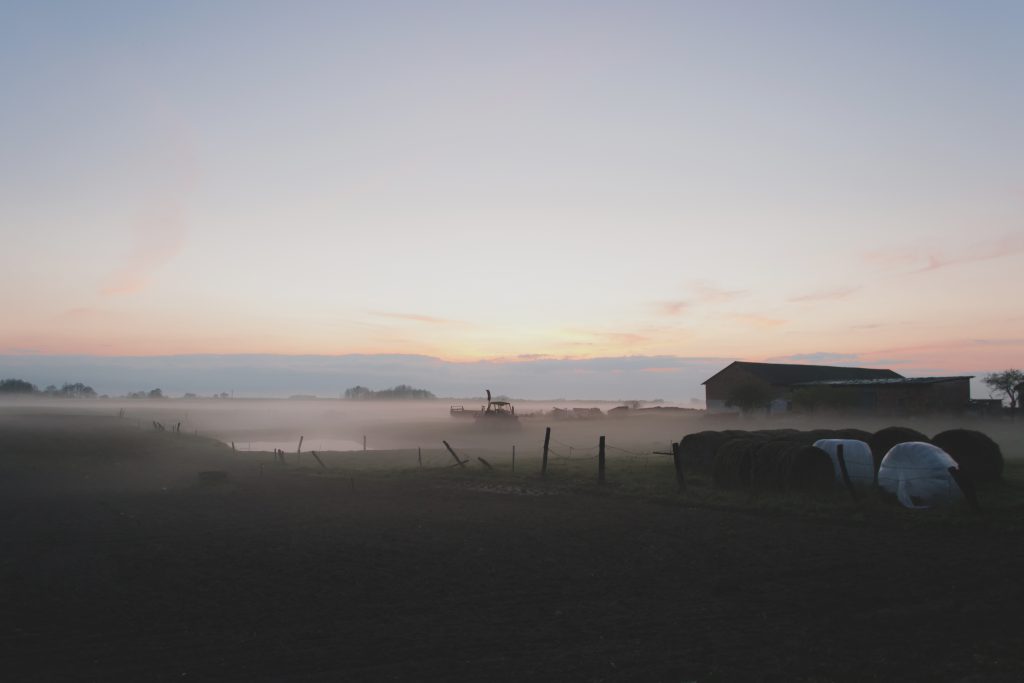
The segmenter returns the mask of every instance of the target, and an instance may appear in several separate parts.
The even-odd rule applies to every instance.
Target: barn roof
[[[905,379],[893,370],[816,365],[762,363],[735,361],[701,384],[706,384],[730,368],[738,367],[772,385],[781,386],[813,382],[852,380],[887,379]]]
[[[904,386],[925,385],[956,381],[969,380],[974,376],[938,376],[940,377],[889,378],[850,379],[834,380],[821,380],[795,383],[793,386]]]

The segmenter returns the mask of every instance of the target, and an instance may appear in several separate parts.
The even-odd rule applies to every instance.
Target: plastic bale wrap
[[[962,472],[975,481],[982,482],[998,481],[1002,476],[1004,461],[999,445],[982,432],[964,429],[952,429],[936,435],[932,440],[935,445],[943,449],[955,460]]]
[[[904,427],[892,426],[875,432],[868,441],[873,455],[876,470],[880,467],[883,457],[896,445],[901,443],[912,442],[930,443],[930,439],[924,434],[912,429]]]
[[[873,487],[875,473],[874,460],[870,446],[862,440],[844,439],[821,439],[813,444],[828,454],[833,465],[834,479],[839,485],[844,486],[841,469],[838,458],[838,448],[842,445],[847,472],[853,485],[860,488]]]
[[[801,445],[790,449],[787,453],[790,462],[786,487],[787,491],[811,492],[828,490],[832,487],[833,475],[831,460],[826,452],[813,446]]]
[[[751,469],[754,451],[764,442],[756,439],[731,439],[720,446],[715,454],[713,466],[713,480],[716,487],[731,489],[744,489],[750,487],[751,477]]]
[[[950,455],[935,445],[923,442],[904,442],[893,446],[883,458],[878,474],[878,484],[881,490],[895,497],[903,507],[918,509],[951,504],[961,499],[962,494],[958,485],[948,470],[958,466]]]

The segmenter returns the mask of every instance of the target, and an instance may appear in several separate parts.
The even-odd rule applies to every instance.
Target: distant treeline
[[[399,400],[413,399],[420,400],[437,398],[431,391],[419,389],[403,384],[390,389],[375,391],[362,386],[356,386],[345,390],[344,395],[345,399],[358,400]]]
[[[50,385],[41,390],[35,385],[25,380],[12,378],[0,380],[0,394],[30,394],[57,397],[80,398],[98,396],[93,388],[82,383],[65,383],[60,389],[54,385]]]
[[[41,390],[31,382],[21,379],[11,378],[0,380],[0,395],[7,394],[14,394],[64,398],[95,398],[99,396],[93,388],[80,382],[74,383],[65,383],[60,388],[52,384]],[[133,399],[146,398],[166,398],[159,387],[148,391],[129,392],[125,397]],[[218,396],[225,398],[229,395],[225,393]],[[99,398],[109,398],[104,395]]]
[[[155,398],[164,398],[163,392],[159,387],[148,391],[144,391],[130,392],[126,397],[132,399]]]

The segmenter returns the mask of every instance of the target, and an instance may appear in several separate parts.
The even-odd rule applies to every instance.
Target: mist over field
[[[593,454],[600,435],[623,453],[640,454],[671,451],[671,445],[687,434],[705,430],[824,429],[856,428],[874,431],[895,424],[908,426],[930,435],[959,426],[983,430],[1000,443],[1008,460],[1024,459],[1024,441],[1015,421],[958,416],[893,417],[838,413],[773,416],[708,415],[703,411],[663,404],[640,404],[629,411],[615,410],[622,403],[602,401],[514,401],[518,424],[512,428],[451,416],[452,405],[471,411],[483,408],[487,399],[380,400],[298,399],[52,399],[33,397],[0,399],[0,412],[9,416],[30,415],[43,420],[48,416],[76,415],[112,419],[141,430],[153,430],[153,422],[188,433],[214,438],[241,451],[297,451],[300,436],[303,450],[351,452],[362,451],[364,436],[369,454],[362,464],[374,464],[373,451],[405,450],[412,454],[417,448],[443,452],[442,440],[459,447],[509,455],[514,444],[522,457],[540,454],[545,428],[552,428],[555,450],[566,455]],[[590,417],[573,416],[572,410],[596,408],[601,413]],[[408,467],[412,461],[381,459],[382,466]]]

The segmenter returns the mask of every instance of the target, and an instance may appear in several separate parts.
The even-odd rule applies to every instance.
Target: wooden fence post
[[[448,443],[446,440],[442,442],[449,452],[455,460],[459,467],[464,468],[465,463],[460,459],[456,453]]]
[[[606,467],[605,456],[605,436],[601,435],[599,439],[598,468],[598,482],[602,485],[605,481],[605,471]]]
[[[672,454],[676,477],[677,485],[677,492],[682,493],[686,488],[683,470],[682,456],[680,448],[680,443],[672,442]]]
[[[546,473],[548,461],[548,455],[551,432],[551,428],[547,426],[546,430],[543,449],[542,466],[541,472],[542,476],[546,476]]]
[[[311,451],[312,456],[314,457],[319,464],[323,470],[327,470],[326,466],[315,451]]]

